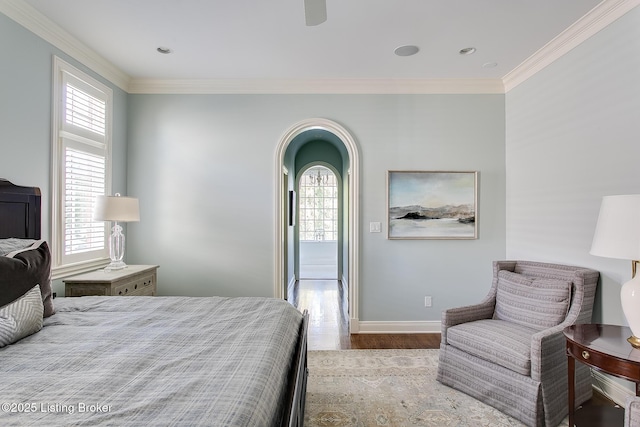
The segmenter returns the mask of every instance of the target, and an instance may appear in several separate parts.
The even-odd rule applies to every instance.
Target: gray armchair
[[[624,427],[640,427],[640,397],[628,397],[626,401],[625,410],[624,423]]]
[[[593,270],[577,267],[526,261],[495,261],[493,265],[493,283],[487,296],[480,304],[446,310],[442,314],[442,331],[437,381],[459,390],[519,420],[529,426],[557,426],[568,413],[567,362],[565,338],[562,332],[565,327],[577,323],[590,323],[599,273]],[[591,398],[592,390],[589,367],[576,363],[576,404],[580,404]]]

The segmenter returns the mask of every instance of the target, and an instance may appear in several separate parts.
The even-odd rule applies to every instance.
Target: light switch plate
[[[381,223],[379,222],[370,222],[370,232],[373,233],[377,233],[381,232]]]

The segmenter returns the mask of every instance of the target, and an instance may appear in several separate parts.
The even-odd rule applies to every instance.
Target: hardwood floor
[[[289,301],[300,310],[308,309],[309,313],[309,325],[308,350],[384,349],[438,349],[440,344],[440,334],[356,334],[350,335],[348,331],[348,314],[347,291],[339,280],[299,280],[289,291]],[[600,393],[595,391],[592,399],[584,404],[584,406],[598,405],[615,406],[616,404]]]
[[[339,280],[299,280],[289,291],[289,301],[300,310],[308,309],[309,313],[309,325],[308,350],[315,350],[378,349],[410,349],[414,348],[433,349],[439,348],[440,340],[440,334],[356,334],[350,335],[348,329],[348,314],[347,291]]]

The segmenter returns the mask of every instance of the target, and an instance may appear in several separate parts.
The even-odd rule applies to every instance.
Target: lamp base
[[[122,261],[113,261],[103,269],[106,272],[123,269],[129,266]]]
[[[632,279],[622,285],[621,292],[620,291],[622,309],[629,327],[631,330],[631,336],[628,340],[631,345],[636,348],[640,348],[640,320],[640,310],[638,310],[640,302],[640,274],[636,274]]]

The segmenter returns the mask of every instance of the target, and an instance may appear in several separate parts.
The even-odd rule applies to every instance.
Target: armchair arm
[[[531,353],[531,376],[533,380],[543,382],[547,379],[559,377],[565,379],[566,377],[566,342],[563,332],[564,328],[574,323],[566,320],[565,322],[548,329],[538,332],[532,336]]]
[[[491,298],[487,298],[482,302],[478,304],[443,310],[441,322],[441,343],[446,344],[446,336],[448,328],[456,325],[483,319],[490,319],[493,315],[495,307],[495,299]]]

